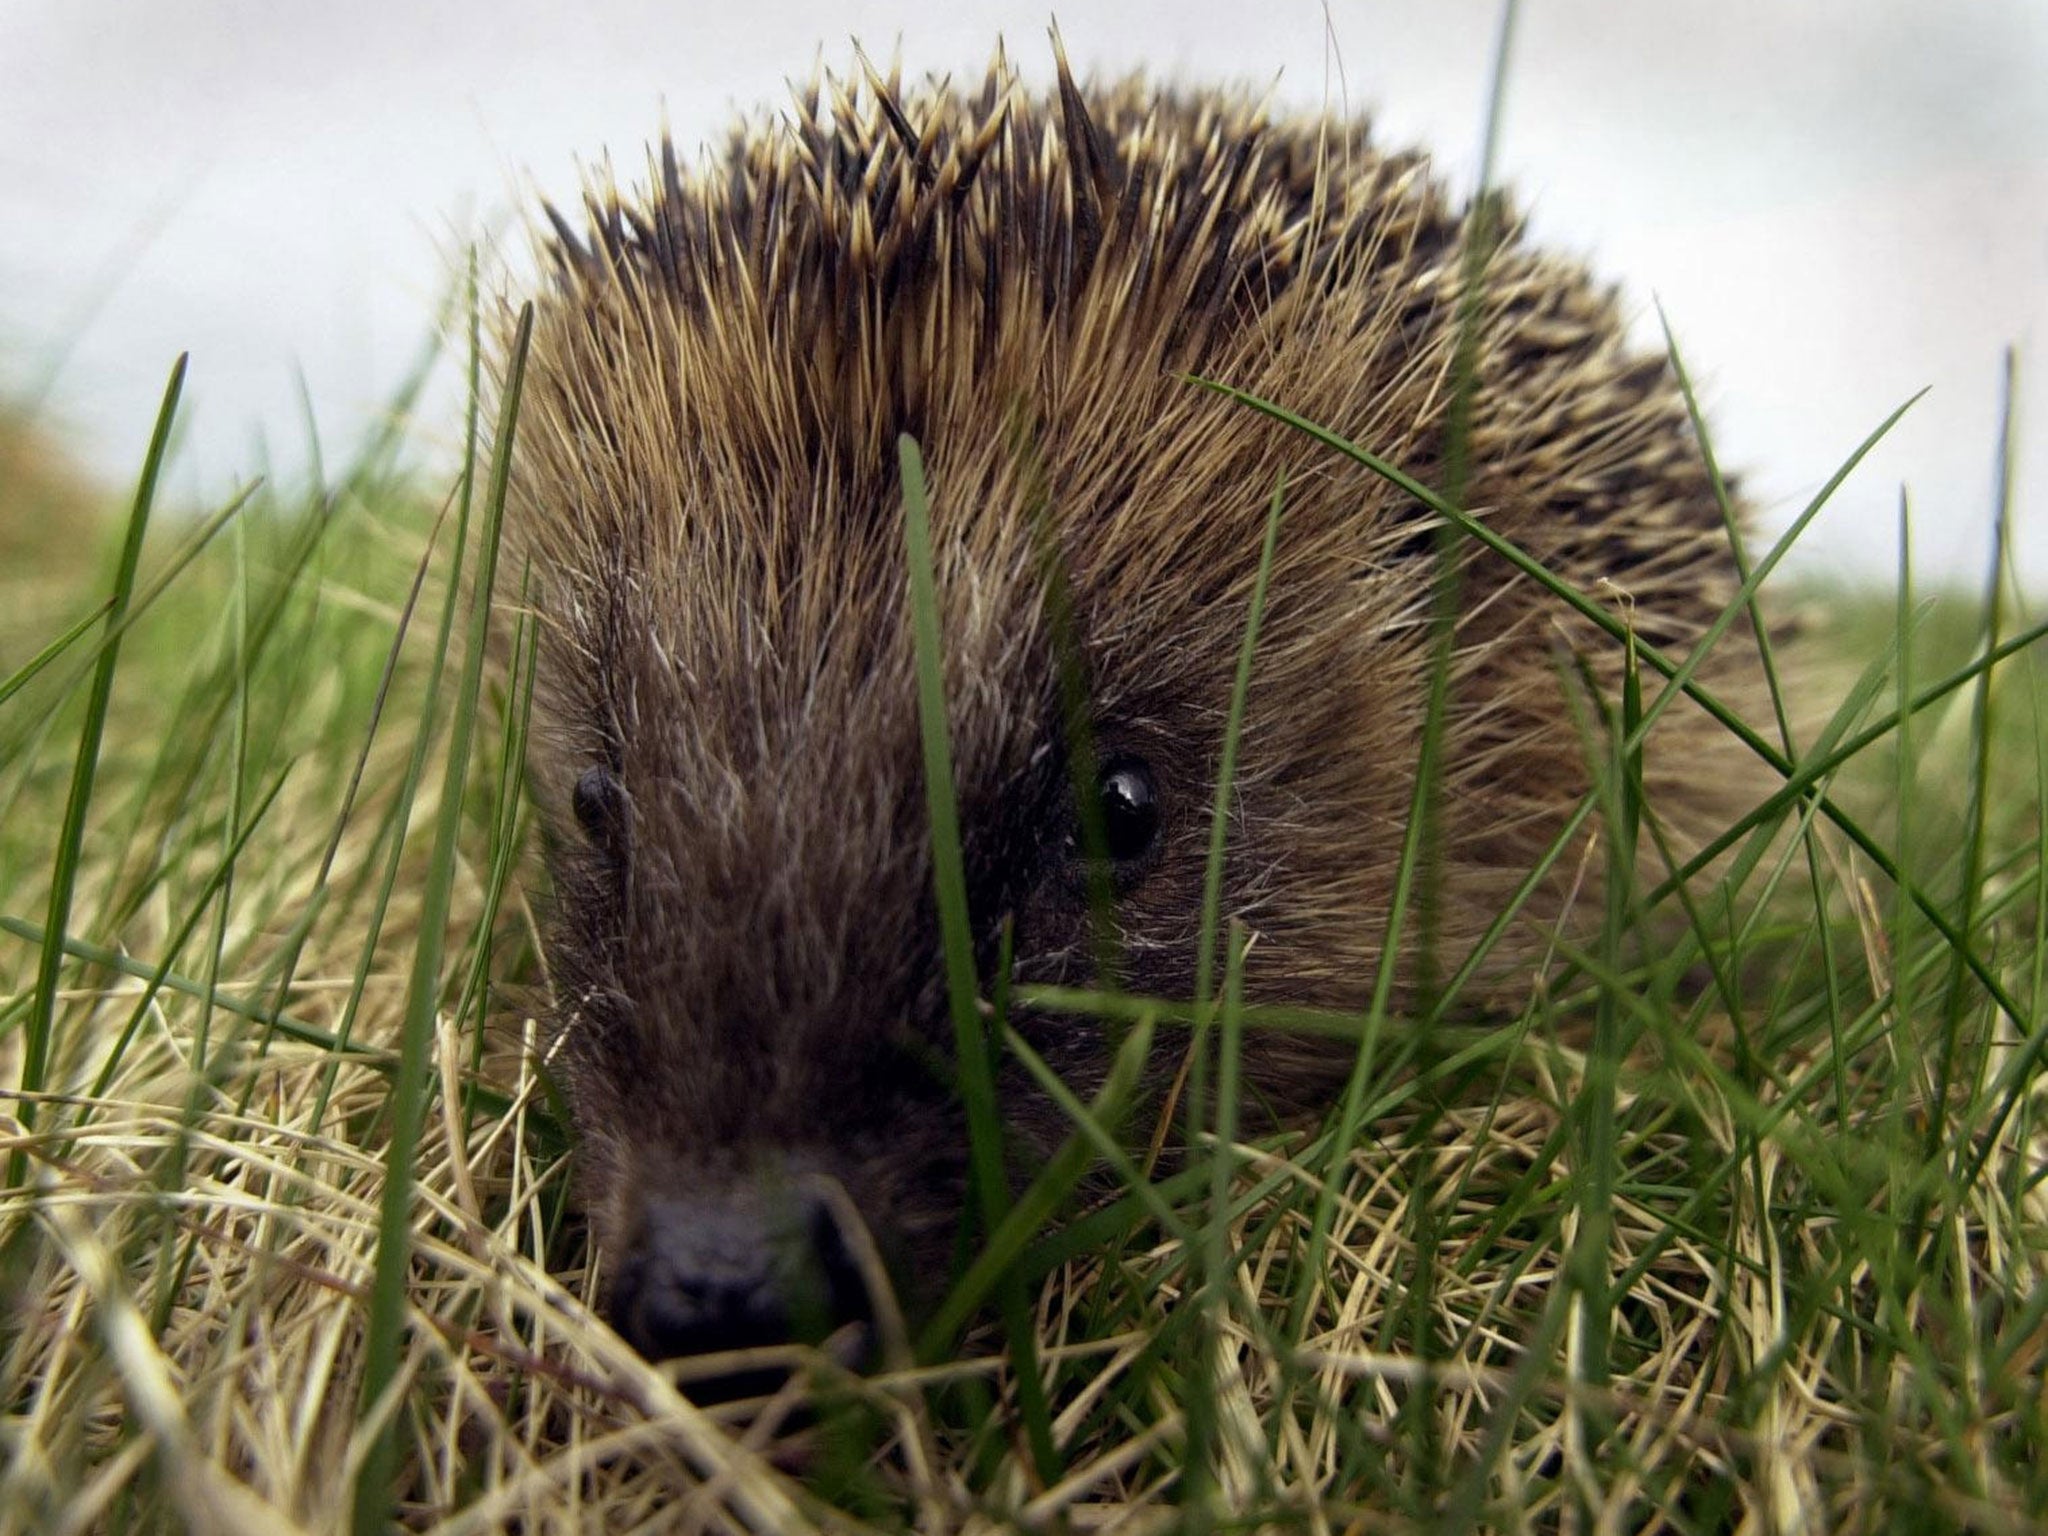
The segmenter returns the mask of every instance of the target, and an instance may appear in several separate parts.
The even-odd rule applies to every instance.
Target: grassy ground
[[[2043,678],[2030,652],[1987,673],[1980,658],[2030,621],[1971,599],[1922,606],[1868,593],[1808,594],[1803,684],[1850,705],[1801,717],[1783,801],[1760,814],[1727,890],[1695,881],[1696,927],[1675,946],[1640,891],[1522,1016],[1485,1026],[1336,1019],[1374,1054],[1347,1116],[1259,1145],[1207,1133],[1185,1172],[1055,1225],[1084,1156],[1062,1158],[994,1233],[914,1365],[863,1383],[818,1365],[777,1399],[703,1411],[602,1327],[566,1182],[568,1139],[537,1053],[536,875],[517,773],[525,715],[517,571],[496,570],[496,641],[480,620],[496,499],[488,463],[427,494],[395,473],[387,441],[312,497],[258,490],[209,517],[103,522],[0,502],[0,1152],[0,1531],[377,1529],[486,1530],[2029,1529],[2048,1502],[2048,1219],[2043,1140]],[[1648,828],[1621,775],[1592,826]],[[1247,1025],[1225,975],[1210,1041]],[[977,1319],[1017,1279],[1006,1327]],[[1169,1012],[1122,999],[1143,1033]]]

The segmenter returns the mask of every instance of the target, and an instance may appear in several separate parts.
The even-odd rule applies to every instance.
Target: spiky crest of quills
[[[1143,105],[1136,88],[1105,98],[1106,121],[1098,122],[1060,52],[1056,118],[1025,94],[999,54],[976,96],[930,95],[922,127],[907,115],[900,78],[866,69],[864,99],[839,78],[820,74],[801,97],[788,134],[734,133],[723,178],[686,189],[673,142],[665,136],[658,150],[656,196],[643,206],[606,187],[587,196],[588,241],[550,204],[554,261],[572,284],[603,284],[630,272],[693,304],[707,303],[728,267],[742,268],[771,313],[796,289],[820,290],[847,319],[871,295],[885,304],[907,285],[993,288],[1009,257],[1037,274],[1040,300],[1049,313],[1076,290],[1103,256],[1130,260],[1130,308],[1171,307],[1196,320],[1208,310],[1242,234],[1275,284],[1285,285],[1300,261],[1299,174],[1266,180],[1253,198],[1244,196],[1259,146],[1258,119],[1240,100],[1206,99],[1175,130],[1189,133],[1203,151],[1164,159],[1169,179],[1151,173],[1141,136],[1127,162],[1112,146]],[[794,250],[770,237],[795,228],[778,201],[797,184],[807,184],[811,237]],[[981,176],[993,157],[1008,174]],[[1154,282],[1167,273],[1181,279],[1174,287]]]
[[[1006,335],[1030,305],[1047,331],[1077,320],[1155,339],[1167,359],[1197,358],[1218,328],[1274,301],[1308,271],[1334,286],[1385,244],[1450,248],[1461,223],[1437,196],[1422,156],[1374,151],[1362,121],[1272,132],[1260,103],[1244,92],[1162,93],[1138,79],[1083,92],[1056,37],[1057,91],[1042,98],[1023,85],[999,51],[977,90],[959,93],[942,84],[913,94],[866,63],[856,84],[822,72],[796,97],[793,116],[772,125],[741,126],[696,175],[687,175],[666,135],[653,158],[648,195],[627,195],[607,180],[585,194],[586,234],[550,204],[546,255],[564,291],[589,303],[608,291],[683,306],[700,326],[719,327],[721,311],[745,311],[777,338],[798,336],[831,362],[916,352],[876,398],[837,400],[849,417],[875,406],[879,433],[918,411],[917,384],[939,374],[930,347],[950,348],[946,363],[969,374],[997,365]],[[942,296],[916,338],[882,336],[909,296]],[[1077,356],[1107,337],[1072,336]]]

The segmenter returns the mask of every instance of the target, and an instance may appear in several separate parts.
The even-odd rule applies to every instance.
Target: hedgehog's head
[[[1256,995],[1341,1004],[1369,989],[1403,836],[1424,699],[1429,530],[1381,479],[1185,379],[1206,372],[1286,402],[1425,472],[1436,453],[1451,343],[1457,228],[1413,160],[1379,157],[1354,130],[1266,127],[1242,100],[1021,94],[998,71],[980,96],[822,93],[793,123],[744,132],[708,169],[684,177],[666,152],[645,202],[594,198],[588,245],[557,226],[558,286],[540,306],[518,443],[512,536],[533,566],[542,631],[531,774],[550,831],[559,1063],[581,1132],[582,1173],[622,1332],[655,1356],[768,1340],[865,1312],[865,1233],[915,1293],[944,1275],[965,1197],[968,1135],[955,1089],[914,674],[896,435],[916,436],[929,463],[944,668],[969,908],[984,980],[1007,926],[1019,981],[1096,981],[1077,784],[1100,793],[1122,984],[1169,997],[1192,992],[1209,824],[1229,699],[1270,499],[1285,472],[1285,520],[1232,796],[1223,912],[1256,935],[1247,972]],[[1542,844],[1527,777],[1579,772],[1569,723],[1498,687],[1472,727],[1494,746],[1447,794],[1473,808],[1447,835],[1447,936]],[[1026,1176],[1068,1127],[1019,1069],[998,1082],[1014,1174]],[[1085,1096],[1109,1066],[1107,1034],[1087,1021],[1023,1019],[1033,1046]],[[1250,1065],[1269,1102],[1300,1101],[1326,1080],[1305,1049],[1261,1036]],[[1082,686],[1092,761],[1078,765],[1062,684]],[[1050,619],[1048,570],[1071,590],[1072,645]],[[1522,611],[1503,600],[1483,620],[1494,639],[1515,632]]]

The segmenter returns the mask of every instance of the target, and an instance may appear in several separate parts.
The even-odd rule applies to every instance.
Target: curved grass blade
[[[415,1153],[427,1100],[430,1052],[441,988],[441,972],[471,742],[481,688],[500,532],[533,317],[531,303],[522,309],[508,354],[503,399],[484,514],[464,676],[453,716],[442,793],[401,1038],[399,1066],[392,1089],[390,1135],[380,1213],[380,1230],[365,1339],[361,1407],[367,1420],[399,1378],[412,1244],[411,1225]],[[353,1517],[355,1536],[374,1536],[390,1525],[398,1450],[398,1423],[394,1415],[377,1427],[355,1477]]]
[[[120,649],[117,638],[109,638],[95,667],[56,855],[31,1010],[26,1022],[20,1083],[23,1098],[20,1111],[24,1129],[32,1129],[35,1116],[34,1096],[44,1089],[55,1027],[56,996],[88,815]],[[140,555],[189,362],[188,353],[177,358],[164,393],[130,515],[106,615],[110,633],[125,619],[135,584]],[[9,1159],[7,1184],[18,1187],[26,1170],[19,1149]]]
[[[960,841],[946,703],[929,501],[921,452],[907,433],[898,439],[905,514],[905,537],[928,816],[932,835],[933,873],[956,1049],[956,1070],[969,1126],[971,1175],[985,1235],[994,1235],[1012,1206],[1002,1166],[1001,1125],[996,1104],[990,1042],[981,1022],[974,944]],[[1043,1382],[1036,1365],[1035,1335],[1026,1298],[1015,1274],[1006,1271],[996,1290],[1010,1344],[1027,1434],[1037,1473],[1050,1486],[1060,1472]]]

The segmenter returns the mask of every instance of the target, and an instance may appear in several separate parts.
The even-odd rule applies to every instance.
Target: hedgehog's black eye
[[[602,766],[591,766],[580,775],[573,789],[571,801],[573,812],[580,826],[595,845],[605,850],[617,850],[624,830],[624,791],[616,775]]]
[[[1156,838],[1161,818],[1157,790],[1150,768],[1140,759],[1127,757],[1112,760],[1103,768],[1098,784],[1106,850],[1112,859],[1124,864],[1148,852]]]

